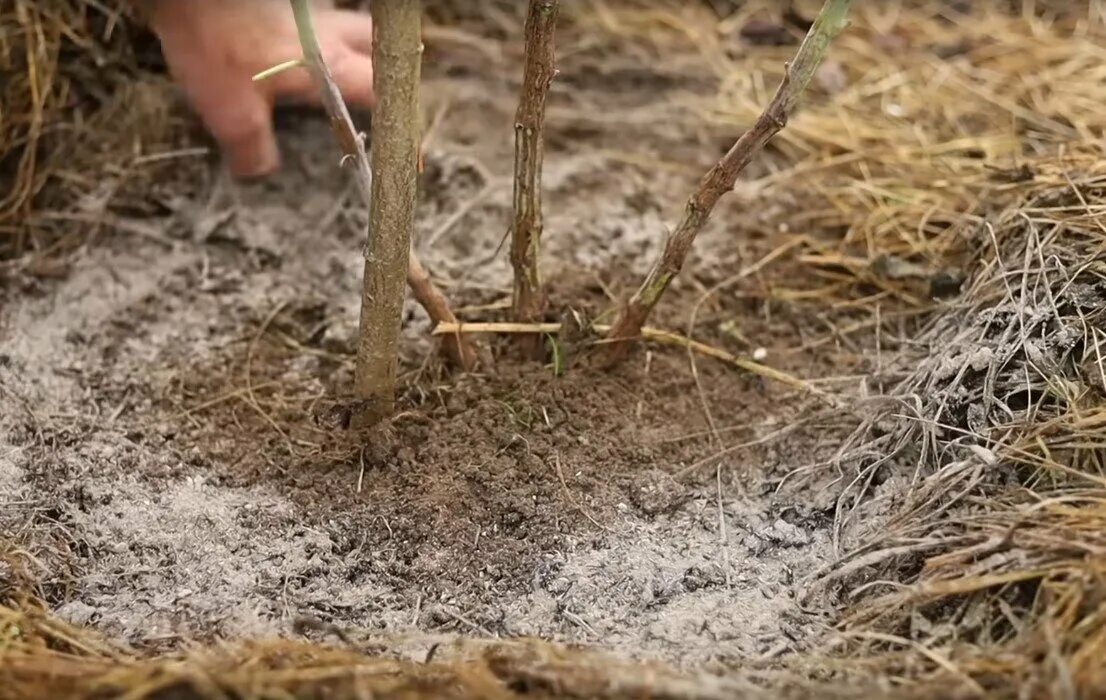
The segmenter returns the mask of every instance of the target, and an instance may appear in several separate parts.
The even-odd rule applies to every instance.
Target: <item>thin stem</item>
[[[384,30],[377,33],[383,44],[374,58],[389,74],[383,77],[376,71],[376,91],[380,100],[377,116],[376,139],[387,154],[374,168],[358,133],[340,91],[323,57],[313,25],[309,0],[290,0],[304,56],[302,61],[318,83],[322,103],[347,161],[352,163],[363,202],[370,212],[370,224],[366,233],[364,284],[354,393],[365,402],[367,417],[364,422],[372,422],[390,413],[394,402],[395,361],[403,296],[403,277],[434,323],[456,323],[447,301],[408,245],[413,224],[415,174],[403,152],[412,137],[416,142],[415,162],[417,158],[417,93],[421,65],[420,14],[419,3],[400,3],[398,18],[393,3],[377,2],[376,25],[384,25]],[[468,370],[475,368],[476,354],[467,338],[455,337],[445,340],[443,347],[454,364]],[[374,170],[398,167],[395,173],[390,173],[381,193],[374,190]],[[382,229],[391,233],[393,240],[377,242],[373,233],[385,218],[390,225]],[[392,26],[396,21],[408,23],[399,29]],[[380,212],[373,202],[379,202],[386,212]],[[393,44],[404,44],[397,50],[392,49]],[[394,144],[396,131],[401,143]]]
[[[666,344],[682,346],[706,356],[713,357],[752,374],[820,396],[826,396],[824,392],[808,382],[781,371],[748,359],[738,357],[726,351],[663,329],[644,327],[640,331],[641,336],[646,339]],[[518,336],[556,334],[562,330],[563,324],[554,322],[544,323],[519,323],[468,322],[464,323],[441,323],[434,329],[434,335],[459,335],[489,333],[514,335]],[[603,346],[608,343],[613,326],[602,324],[592,324],[587,328],[606,338],[595,343]]]
[[[399,339],[417,192],[419,137],[418,94],[421,70],[421,3],[417,0],[378,0],[374,4],[374,91],[378,100],[373,123],[371,227],[376,232],[366,253],[364,284],[355,375],[355,394],[363,401],[360,413],[354,417],[355,427],[370,425],[390,416],[394,410],[395,388]]]
[[[288,70],[304,67],[306,62],[301,57],[278,64],[256,74],[251,78],[255,82],[260,82],[276,76]]]
[[[555,64],[554,33],[559,7],[557,0],[530,0],[525,27],[525,52],[522,89],[515,119],[514,210],[510,256],[514,274],[512,316],[516,321],[529,322],[538,320],[544,311],[545,303],[538,263],[540,240],[543,230],[541,179],[543,159],[543,135],[546,101],[550,85],[556,74]],[[529,354],[535,354],[540,344],[540,337],[523,337],[519,340]]]
[[[322,105],[329,118],[332,129],[347,159],[353,163],[355,174],[365,205],[371,208],[372,192],[372,173],[363,140],[357,131],[340,90],[323,57],[310,10],[311,0],[290,0],[302,50],[304,54],[303,63],[311,73],[319,88]],[[366,234],[365,252],[368,259],[373,246],[373,233],[371,224]]]
[[[772,100],[751,128],[745,132],[722,158],[701,180],[696,191],[688,200],[683,219],[669,235],[660,258],[656,261],[641,286],[621,309],[610,335],[611,342],[605,347],[606,363],[614,363],[625,357],[632,341],[640,336],[641,328],[671,282],[680,271],[697,234],[701,231],[721,196],[732,190],[739,174],[774,135],[784,128],[798,100],[826,55],[831,42],[846,26],[850,0],[827,0],[800,47],[793,62],[787,66],[785,75]]]
[[[432,282],[429,275],[412,250],[407,273],[407,281],[414,297],[427,311],[431,319],[438,325],[456,325],[459,321],[452,311],[445,297]],[[474,369],[478,360],[476,352],[471,342],[462,334],[455,333],[443,335],[443,348],[453,363],[467,371]]]

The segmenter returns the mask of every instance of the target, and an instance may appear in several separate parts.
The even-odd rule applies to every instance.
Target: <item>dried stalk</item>
[[[654,264],[642,285],[622,308],[614,324],[605,353],[607,363],[614,363],[625,357],[632,341],[640,336],[642,326],[670,283],[680,271],[695,238],[706,223],[720,197],[733,189],[738,175],[773,136],[784,128],[798,100],[824,58],[832,41],[846,26],[850,0],[827,0],[800,47],[793,62],[787,66],[785,75],[772,100],[751,128],[745,132],[722,158],[701,180],[696,191],[688,201],[682,221],[668,236],[662,255]]]
[[[642,337],[659,343],[680,346],[724,362],[755,375],[825,398],[829,398],[824,392],[808,382],[784,372],[748,359],[738,357],[723,350],[670,331],[648,327],[644,327],[639,331]],[[562,329],[562,323],[517,323],[467,322],[463,323],[441,323],[434,329],[434,335],[458,335],[484,333],[508,334],[519,336],[553,334],[559,333]],[[592,324],[588,327],[597,334],[609,336],[613,326],[602,324]],[[609,341],[596,341],[601,344]]]
[[[353,165],[356,178],[366,206],[371,206],[372,174],[363,139],[358,133],[339,88],[323,57],[314,27],[310,8],[311,0],[290,0],[303,54],[302,64],[311,74],[319,88],[322,105],[329,118],[331,127],[346,157]],[[373,245],[373,229],[368,229],[365,247],[366,252],[371,250]],[[256,76],[255,80],[262,79],[282,67],[295,65],[291,62]]]
[[[546,306],[538,266],[538,257],[543,226],[541,180],[543,157],[543,132],[546,100],[550,85],[556,73],[555,62],[554,33],[558,12],[558,0],[530,0],[525,27],[525,52],[522,89],[515,119],[514,210],[510,255],[514,275],[512,317],[518,322],[532,322],[540,319]],[[520,336],[520,343],[528,354],[535,354],[540,344],[540,336]]]
[[[412,250],[410,255],[407,276],[407,281],[415,298],[438,326],[449,326],[456,325],[458,321],[443,294],[434,285],[425,269]],[[462,333],[443,334],[443,349],[454,364],[468,371],[475,368],[478,358],[472,343]]]
[[[385,113],[395,111],[396,107],[417,115],[417,88],[420,68],[421,46],[418,40],[420,14],[417,5],[400,19],[412,24],[400,38],[410,45],[407,49],[391,53],[406,62],[406,72],[390,69],[387,78],[376,73],[376,92],[381,96],[376,129],[379,142],[391,141],[390,162],[400,164],[401,171],[393,175],[389,183],[399,182],[399,189],[388,189],[389,197],[394,193],[400,198],[391,204],[398,216],[389,218],[387,223],[398,227],[383,230],[399,232],[405,242],[399,247],[394,241],[381,241],[379,247],[373,233],[385,220],[375,208],[373,168],[339,89],[322,56],[310,13],[310,0],[291,0],[304,57],[302,63],[312,74],[319,86],[322,103],[347,160],[352,163],[363,201],[370,212],[370,225],[366,235],[364,284],[355,386],[356,395],[367,402],[366,422],[372,422],[390,414],[394,400],[395,363],[403,290],[396,271],[406,268],[406,281],[415,297],[435,323],[455,323],[456,319],[443,295],[433,284],[425,269],[409,247],[411,224],[404,229],[404,219],[413,217],[415,183],[400,146],[387,136],[389,127],[412,132],[405,135],[407,143],[414,137],[417,146],[416,120],[398,114],[387,127]],[[475,366],[476,354],[467,339],[454,336],[445,340],[444,349],[455,364],[469,371]],[[378,10],[375,25],[395,23],[391,16],[386,20]],[[378,65],[388,65],[389,61],[378,49]],[[393,97],[397,82],[401,90],[400,98]],[[404,79],[409,81],[407,91],[402,91]],[[387,274],[379,268],[391,264]],[[387,42],[393,43],[390,27]],[[382,93],[389,94],[387,106]],[[413,31],[415,42],[409,41]]]

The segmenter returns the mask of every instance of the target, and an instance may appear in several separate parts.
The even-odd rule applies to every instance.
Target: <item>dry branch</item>
[[[323,58],[311,14],[310,0],[290,0],[303,53],[303,65],[311,74],[319,88],[321,102],[330,121],[331,127],[346,157],[353,165],[356,178],[366,204],[371,203],[372,175],[363,140],[357,131],[340,90],[328,66]],[[373,230],[369,228],[365,251],[371,250],[373,243]],[[268,71],[255,77],[255,80],[262,79],[273,71]]]
[[[538,265],[538,257],[543,226],[541,187],[541,175],[543,159],[543,131],[546,100],[550,85],[556,73],[555,64],[554,33],[558,12],[558,0],[531,0],[525,26],[526,43],[522,91],[515,119],[514,208],[510,257],[514,273],[512,316],[518,322],[532,322],[540,319],[545,305]],[[535,352],[534,341],[540,341],[540,336],[521,336],[521,343],[527,345],[530,353]]]
[[[654,264],[642,285],[622,308],[613,326],[611,341],[606,348],[606,360],[612,364],[623,358],[628,351],[631,341],[639,337],[642,326],[670,283],[680,271],[695,238],[706,223],[718,200],[735,186],[737,177],[752,159],[776,133],[783,129],[798,99],[809,83],[826,54],[830,43],[845,26],[850,0],[827,0],[800,47],[793,62],[787,66],[785,75],[772,100],[750,129],[746,131],[714,167],[702,178],[696,191],[688,201],[683,219],[667,239],[662,255]]]
[[[407,276],[408,283],[416,300],[420,303],[434,322],[440,326],[459,323],[444,296],[434,285],[425,269],[412,250],[410,255]],[[477,356],[474,348],[464,335],[454,333],[443,335],[443,349],[454,364],[468,371],[474,369],[477,363]]]
[[[383,202],[374,194],[374,170],[339,89],[322,55],[311,17],[309,0],[291,0],[304,57],[303,63],[319,85],[321,100],[346,159],[352,163],[363,201],[370,212],[370,225],[366,235],[364,284],[355,391],[358,397],[369,402],[377,416],[365,416],[370,421],[390,413],[394,394],[395,361],[403,291],[397,272],[406,268],[406,282],[433,322],[457,322],[443,294],[436,288],[409,245],[415,201],[415,167],[407,163],[404,148],[414,138],[417,162],[418,136],[414,119],[401,113],[389,119],[388,115],[396,110],[417,115],[417,90],[420,68],[421,44],[418,40],[420,13],[417,5],[401,19],[415,25],[399,38],[408,45],[406,49],[388,50],[393,41],[391,7],[377,11],[377,26],[384,24],[386,49],[377,51],[379,65],[387,65],[398,56],[405,65],[389,68],[387,77],[376,73],[376,90],[381,100],[376,128],[381,146],[373,151],[380,164],[396,164],[399,168],[388,183],[388,199],[399,198],[393,202]],[[446,339],[444,348],[453,362],[467,371],[475,366],[476,353],[465,339]],[[385,232],[398,233],[403,240],[377,241],[374,232],[383,224]],[[373,205],[396,208],[386,217]],[[388,136],[399,128],[400,141]]]

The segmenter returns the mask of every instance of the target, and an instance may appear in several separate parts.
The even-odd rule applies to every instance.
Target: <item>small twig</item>
[[[322,55],[322,50],[316,34],[310,8],[310,0],[290,0],[302,50],[304,54],[303,58],[283,63],[257,75],[254,79],[259,80],[295,65],[302,65],[311,73],[319,89],[321,102],[329,118],[331,127],[346,157],[342,162],[351,162],[366,206],[371,206],[372,172],[363,139],[358,133],[336,81]],[[373,233],[371,226],[366,233],[365,250],[367,255],[373,248]]]
[[[827,564],[809,576],[808,580],[812,587],[823,587],[832,581],[846,578],[863,569],[880,563],[892,558],[915,554],[938,548],[950,546],[956,538],[940,539],[934,538],[897,546],[892,546],[867,552],[848,561],[840,560]]]
[[[803,238],[795,237],[776,248],[752,265],[744,268],[734,275],[719,282],[704,292],[693,307],[689,316],[686,335],[689,340],[694,340],[694,331],[700,309],[709,298],[723,289],[735,284],[760,270],[782,255],[803,242]],[[718,431],[700,379],[694,353],[689,345],[688,354],[688,361],[712,439],[721,447],[722,441]]]
[[[407,281],[415,298],[426,310],[432,321],[438,324],[451,323],[455,325],[459,321],[450,308],[444,296],[432,282],[428,273],[412,251],[409,261]],[[467,341],[463,335],[456,333],[443,337],[443,349],[455,365],[467,371],[473,370],[477,363],[477,355],[471,343]]]
[[[364,475],[366,470],[365,455],[365,448],[363,447],[359,452],[359,473],[356,485],[356,493],[360,494],[362,491]]]
[[[333,635],[346,644],[350,646],[356,646],[355,642],[343,628],[333,623],[323,621],[313,616],[301,615],[293,620],[292,627],[294,632],[302,636],[306,636],[308,632],[315,631],[320,633]]]
[[[264,70],[256,74],[252,78],[253,81],[258,82],[274,77],[288,70],[295,68],[304,67],[306,63],[303,58],[298,58],[287,61],[281,63]]]
[[[453,324],[438,324],[432,332],[436,335],[459,333],[475,334],[480,333],[509,334],[536,334],[556,333],[560,331],[561,324],[556,322],[538,323],[484,322],[466,322]]]
[[[721,472],[722,466],[720,461],[716,466],[716,479],[717,503],[719,523],[719,546],[725,570],[724,574],[726,587],[728,588],[732,587],[731,568],[728,546],[728,542],[721,476]]]
[[[784,128],[799,98],[827,53],[831,41],[846,26],[846,17],[851,0],[827,0],[799,49],[793,62],[787,66],[785,75],[772,100],[751,128],[745,132],[715,166],[702,178],[696,191],[688,201],[683,219],[668,237],[662,254],[651,269],[642,285],[621,309],[611,334],[612,341],[604,353],[607,364],[621,360],[628,352],[631,341],[641,336],[641,328],[670,283],[680,271],[696,237],[704,226],[721,196],[732,190],[739,174],[774,135]]]
[[[825,393],[808,382],[784,372],[744,358],[740,358],[723,350],[697,341],[691,340],[677,333],[644,326],[639,332],[642,338],[663,343],[692,349],[699,353],[722,361],[761,377],[787,385],[823,397],[828,397]],[[434,329],[433,335],[489,333],[522,334],[557,334],[561,328],[561,323],[541,323],[525,324],[521,323],[468,322],[464,323],[441,323]],[[612,326],[604,324],[593,324],[590,328],[597,333],[607,335],[611,334]]]
[[[757,438],[727,447],[684,468],[675,474],[677,478],[681,477],[713,462],[740,450],[768,443],[793,432],[807,423],[806,419],[797,421]]]
[[[115,423],[126,409],[129,402],[130,394],[129,389],[124,395],[123,399],[122,399],[107,420],[109,424]]]
[[[564,476],[559,453],[555,454],[554,463],[557,475],[565,493],[566,498],[571,505],[582,515],[598,528],[609,533],[611,530],[600,523],[592,516],[574,499]]]
[[[512,317],[518,322],[532,322],[540,319],[545,303],[538,267],[538,256],[543,226],[541,180],[543,157],[543,132],[546,100],[551,82],[556,74],[555,64],[554,33],[558,12],[558,0],[530,0],[525,27],[526,38],[522,89],[515,119],[514,210],[510,254],[514,275]],[[527,354],[536,354],[541,336],[527,336],[522,339]]]
[[[473,630],[482,634],[487,638],[493,638],[496,636],[485,627],[469,619],[464,615],[444,607],[439,608],[439,610],[455,620]]]
[[[252,338],[247,348],[244,374],[246,398],[242,400],[254,410],[279,434],[285,439],[290,454],[296,454],[290,437],[260,405],[256,398],[252,382],[252,369],[253,359],[257,345],[265,334],[272,323],[289,303],[285,301],[276,305],[265,318]]]
[[[465,202],[432,232],[420,246],[424,250],[431,248],[443,236],[470,213],[474,208],[486,200],[489,194],[495,189],[492,183],[487,183],[480,191]]]
[[[244,387],[234,390],[222,395],[199,404],[191,408],[180,411],[172,416],[172,420],[183,418],[236,398],[259,389],[281,385],[280,381],[271,381]]]

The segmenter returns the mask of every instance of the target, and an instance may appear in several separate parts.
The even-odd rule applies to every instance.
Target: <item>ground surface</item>
[[[405,318],[399,415],[367,438],[341,428],[351,373],[364,216],[318,115],[282,114],[285,172],[267,183],[230,183],[185,112],[164,97],[165,79],[146,76],[158,52],[122,53],[90,80],[86,61],[70,61],[52,103],[15,124],[15,154],[43,115],[42,170],[17,169],[17,194],[45,182],[25,222],[1,219],[0,301],[0,687],[40,696],[191,687],[200,696],[293,693],[339,681],[383,696],[413,682],[417,696],[733,697],[747,690],[818,697],[1076,697],[1105,687],[1103,459],[1106,251],[1101,4],[914,2],[853,4],[855,15],[794,116],[725,199],[651,323],[810,381],[805,392],[676,347],[647,344],[613,372],[589,368],[586,338],[559,338],[557,362],[520,362],[505,338],[482,338],[488,363],[467,377],[442,368],[422,312],[410,304]],[[817,3],[702,2],[566,2],[547,137],[545,270],[551,295],[550,319],[604,317],[641,279],[694,183],[767,102]],[[510,214],[511,125],[518,85],[518,4],[488,0],[477,5],[430,3],[426,60],[426,157],[415,247],[467,321],[502,320],[510,281],[503,242]],[[444,639],[525,635],[592,645],[685,665],[683,680],[527,641],[433,649]],[[20,0],[17,18],[76,24]],[[50,70],[34,63],[21,84],[27,101]],[[61,39],[24,27],[36,57]],[[341,644],[248,643],[273,633]],[[191,640],[236,642],[193,657]],[[40,614],[42,605],[91,632]]]
[[[798,421],[820,405],[798,392],[699,357],[693,372],[685,350],[651,346],[610,374],[575,365],[558,378],[549,364],[515,362],[503,341],[484,339],[498,359],[476,376],[454,377],[439,367],[421,311],[410,305],[404,337],[402,415],[363,445],[334,427],[332,404],[348,387],[360,280],[359,207],[335,161],[331,136],[318,118],[296,114],[283,125],[286,171],[270,183],[240,185],[191,160],[188,186],[164,185],[165,216],[140,222],[85,251],[61,279],[27,277],[8,287],[0,352],[5,417],[0,428],[0,520],[35,555],[42,595],[62,616],[142,646],[173,649],[185,640],[300,633],[315,621],[376,631],[549,637],[684,663],[772,656],[817,645],[826,624],[816,599],[800,605],[795,593],[856,531],[833,532],[836,478],[807,476],[839,443],[831,428],[809,429]],[[543,258],[556,307],[602,314],[645,270],[696,177],[726,143],[725,135],[660,119],[707,86],[671,82],[628,64],[599,77],[583,61],[567,66],[553,98],[547,172],[547,243]],[[499,248],[508,221],[512,80],[510,73],[481,73],[481,59],[447,45],[428,68],[427,111],[433,116],[418,228],[420,253],[468,320],[496,319],[510,287],[506,251]],[[805,377],[849,377],[860,369],[856,354],[825,341],[830,324],[764,298],[764,274],[787,278],[771,264],[714,295],[698,309],[697,337],[745,357],[763,347],[767,363]],[[751,198],[736,196],[722,208],[654,324],[680,331],[705,290],[787,242],[745,209]]]

